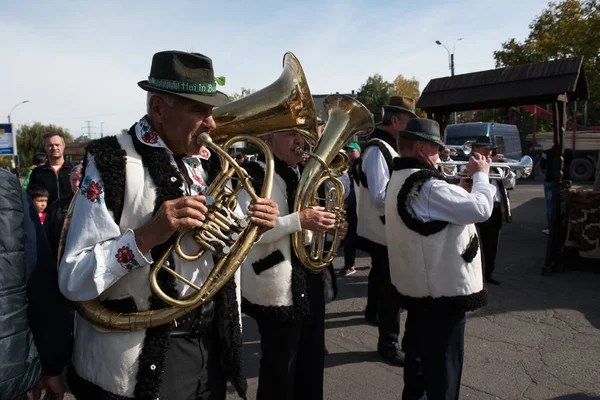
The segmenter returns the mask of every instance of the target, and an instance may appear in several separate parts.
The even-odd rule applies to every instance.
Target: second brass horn
[[[312,232],[311,244],[307,250],[304,240],[310,236],[307,231],[292,233],[292,245],[299,260],[304,267],[314,273],[318,273],[327,267],[336,255],[340,242],[338,230],[340,224],[344,222],[345,213],[344,206],[344,191],[343,184],[337,178],[348,171],[349,163],[347,155],[341,151],[346,144],[355,135],[372,131],[374,127],[373,116],[365,106],[351,97],[342,95],[330,95],[324,99],[324,108],[329,117],[321,137],[316,147],[312,152],[308,152],[310,158],[306,164],[299,182],[293,211],[298,212],[308,207],[324,204],[326,211],[336,214],[336,228],[330,248],[325,250],[326,238],[326,233]],[[325,199],[320,199],[318,195],[318,188],[325,184]]]
[[[271,197],[274,169],[273,154],[261,137],[272,132],[294,130],[300,132],[308,142],[313,144],[317,142],[315,105],[300,63],[292,53],[285,53],[283,61],[283,71],[275,82],[263,89],[241,99],[214,110],[213,115],[218,128],[200,136],[198,140],[221,159],[221,172],[206,191],[209,213],[202,228],[190,229],[178,234],[173,245],[166,250],[150,271],[149,284],[153,292],[169,305],[165,308],[131,313],[120,313],[109,310],[96,299],[78,303],[78,310],[81,315],[98,327],[113,330],[140,330],[167,324],[205,303],[231,279],[250,250],[257,236],[257,227],[249,223],[245,216],[235,214],[238,193],[244,188],[255,200],[258,196],[254,193],[246,171],[237,165],[227,151],[236,142],[248,141],[259,147],[265,156],[267,166],[262,191],[259,197]],[[187,280],[171,269],[168,260],[173,253],[186,260],[199,259],[206,250],[213,252],[217,258],[215,266],[204,284],[200,287]],[[194,293],[179,299],[168,296],[158,284],[157,276],[160,271],[170,273],[190,286]],[[190,233],[202,249],[196,254],[184,254],[179,245],[182,236]],[[233,189],[229,183],[235,174],[240,183]],[[61,239],[63,247],[66,236],[66,230]]]

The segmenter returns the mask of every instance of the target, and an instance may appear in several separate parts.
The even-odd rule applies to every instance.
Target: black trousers
[[[458,400],[462,373],[464,353],[464,332],[466,320],[464,311],[447,312],[449,311],[407,310],[407,329],[405,333],[406,349],[406,354],[404,370],[404,388],[402,396],[402,400],[419,400],[426,394],[428,400]]]
[[[483,256],[485,277],[490,279],[495,269],[495,263],[502,224],[502,211],[499,203],[494,203],[494,208],[492,214],[488,220],[482,223],[476,224],[481,240]]]
[[[371,256],[372,264],[368,279],[368,294],[367,299],[366,314],[374,315],[378,314],[379,328],[379,338],[378,347],[388,347],[395,346],[398,342],[400,318],[400,308],[393,294],[394,289],[391,283],[389,261],[387,247],[372,243],[371,242],[369,252]]]
[[[207,330],[198,338],[184,336],[180,337],[172,337],[166,357],[166,363],[159,398],[173,400],[224,400],[226,396],[226,377],[220,362],[220,344],[216,328],[216,323],[211,323]]]
[[[356,251],[357,221],[357,216],[355,194],[352,190],[347,201],[346,206],[346,220],[348,224],[347,233],[343,243],[344,253],[344,267],[349,268],[355,266]]]
[[[323,400],[324,348],[324,331],[325,309],[323,280],[321,274],[307,274],[307,293],[310,305],[310,315],[304,320],[298,320],[285,324],[278,323],[272,319],[257,318],[258,327],[261,337],[261,345],[262,355],[260,363],[259,384],[257,392],[257,400]]]

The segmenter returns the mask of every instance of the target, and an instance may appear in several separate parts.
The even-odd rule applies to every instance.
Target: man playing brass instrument
[[[305,149],[305,142],[302,135],[294,131],[274,133],[266,139],[275,156],[275,174],[272,197],[279,207],[280,215],[274,228],[261,236],[242,265],[242,281],[243,311],[257,321],[260,334],[262,354],[257,395],[257,400],[306,400],[319,400],[323,398],[325,291],[330,291],[331,269],[326,269],[320,273],[309,273],[300,263],[292,247],[291,233],[307,230],[315,232],[328,232],[335,228],[336,221],[334,213],[325,212],[323,207],[307,208],[294,213],[294,204],[301,171],[299,167],[305,155],[297,149]],[[260,162],[245,165],[253,179],[255,191],[260,189],[264,174],[264,163]],[[242,193],[239,198],[243,210],[249,198]],[[345,236],[345,226],[341,233]]]
[[[510,205],[510,201],[507,190],[515,187],[516,174],[509,168],[492,168],[503,177],[503,179],[490,181],[497,189],[494,199],[494,209],[489,219],[477,225],[481,239],[484,260],[485,280],[488,283],[497,285],[501,283],[492,277],[495,269],[495,262],[503,220],[509,224],[512,220]],[[494,149],[490,137],[486,136],[479,136],[472,145],[473,151],[486,157],[491,157],[492,162],[505,162],[503,154],[492,155]]]
[[[203,226],[208,210],[204,193],[214,176],[216,157],[198,143],[198,136],[215,128],[212,107],[227,104],[227,95],[216,90],[211,58],[197,53],[166,51],[154,55],[149,79],[137,84],[147,92],[147,115],[131,127],[128,135],[104,138],[88,144],[82,184],[76,196],[64,253],[59,269],[59,283],[62,293],[72,301],[85,301],[98,298],[103,306],[115,313],[131,313],[164,309],[165,305],[149,287],[149,271],[175,240],[173,235],[180,229]],[[101,331],[79,315],[76,320],[72,365],[68,374],[69,385],[78,399],[225,399],[227,379],[231,382],[241,397],[245,397],[247,385],[241,369],[241,329],[235,280],[230,280],[211,300],[170,323],[132,331]],[[165,265],[200,287],[214,266],[213,255],[207,251],[197,261],[187,261],[171,254]],[[261,199],[250,206],[251,222],[259,226],[261,234],[274,226],[278,213],[277,204],[267,199]],[[190,294],[192,287],[162,271],[158,276],[159,287],[176,299]],[[181,248],[189,255],[200,247],[188,234],[182,237]]]
[[[416,118],[409,121],[405,129],[399,133],[398,146],[401,156],[395,160],[385,199],[385,231],[388,243],[391,280],[397,300],[407,312],[407,327],[405,335],[406,360],[404,370],[404,383],[403,400],[437,399],[458,400],[464,353],[465,314],[487,304],[487,293],[483,286],[481,255],[475,224],[487,220],[492,213],[493,200],[496,190],[487,178],[491,160],[476,153],[466,166],[474,181],[470,193],[462,187],[447,182],[445,176],[436,169],[441,142],[439,124],[432,120]]]

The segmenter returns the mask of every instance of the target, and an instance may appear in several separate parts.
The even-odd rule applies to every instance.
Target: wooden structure
[[[440,125],[441,132],[446,130],[452,112],[508,107],[535,104],[553,104],[553,160],[554,178],[552,204],[552,218],[543,274],[550,274],[556,270],[564,238],[561,234],[560,207],[560,188],[563,174],[561,166],[563,161],[564,137],[567,120],[567,102],[587,100],[589,94],[581,56],[551,61],[496,69],[431,80],[425,88],[416,106],[427,113],[429,118],[436,120]]]

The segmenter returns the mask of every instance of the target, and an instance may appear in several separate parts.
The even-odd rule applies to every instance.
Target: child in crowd
[[[48,191],[42,186],[33,184],[28,186],[27,191],[32,200],[38,214],[40,220],[43,225],[46,215],[45,211],[47,206],[49,195]]]

